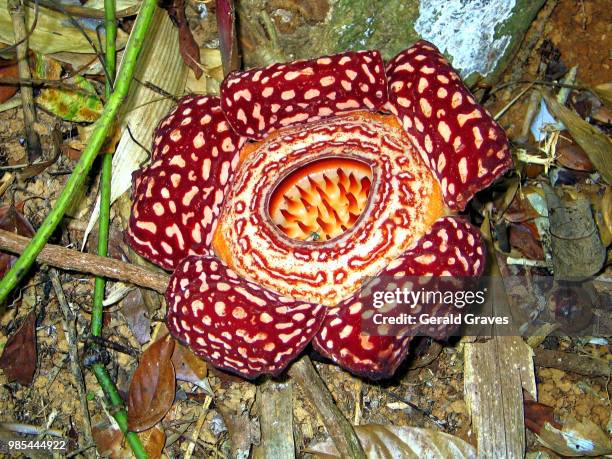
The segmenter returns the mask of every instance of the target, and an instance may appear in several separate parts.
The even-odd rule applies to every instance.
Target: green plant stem
[[[104,153],[102,160],[102,168],[100,182],[100,207],[97,254],[106,258],[108,251],[108,238],[110,222],[110,203],[112,168],[112,153]],[[105,60],[108,77],[106,83],[105,93],[107,100],[111,97],[115,74],[116,62],[116,36],[117,32],[115,0],[104,0],[106,41]],[[106,279],[102,277],[96,277],[95,281],[91,322],[91,332],[93,336],[101,336],[103,312],[103,302],[105,291]]]
[[[116,120],[117,114],[128,92],[138,57],[149,28],[156,6],[156,0],[143,0],[140,10],[129,40],[113,93],[109,98],[102,114],[79,160],[53,208],[23,253],[0,282],[0,303],[3,302],[17,284],[27,272],[51,235],[61,221],[66,211],[83,184],[97,155],[103,147],[107,137]]]
[[[148,459],[148,455],[138,435],[128,430],[128,419],[123,400],[120,395],[106,368],[101,364],[96,364],[91,367],[112,408],[112,413],[136,458],[141,459]],[[106,152],[102,159],[102,168],[100,182],[100,209],[98,239],[98,256],[106,257],[108,252],[108,238],[110,222],[110,203],[112,168],[112,153]],[[108,101],[112,97],[116,64],[116,36],[117,32],[116,17],[116,7],[115,0],[104,0],[106,41],[105,59],[107,78],[105,92]],[[91,320],[91,332],[93,336],[101,336],[103,320],[103,303],[106,281],[104,277],[97,276],[95,280],[94,297]]]
[[[91,368],[111,405],[111,412],[120,429],[124,434],[128,443],[137,459],[148,459],[148,455],[137,434],[128,430],[128,420],[122,399],[106,368],[100,364],[95,364]]]

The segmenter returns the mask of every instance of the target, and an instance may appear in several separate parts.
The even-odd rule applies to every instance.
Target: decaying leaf
[[[561,132],[556,145],[556,158],[558,163],[564,167],[575,170],[584,171],[593,171],[594,167],[587,154],[577,143],[572,140],[566,132]]]
[[[224,73],[227,74],[236,69],[240,66],[240,59],[238,53],[235,20],[235,6],[233,0],[216,0],[216,5],[217,23],[219,31],[220,47],[223,64]]]
[[[207,376],[207,366],[204,360],[198,357],[188,348],[176,342],[172,360],[176,374],[176,379],[197,384],[201,383],[203,379]]]
[[[106,427],[96,426],[92,428],[92,432],[98,451],[101,456],[113,459],[130,459],[134,457],[129,445],[125,441],[124,436],[121,431],[110,426]],[[138,435],[150,459],[156,459],[160,457],[166,441],[166,436],[163,430],[156,426],[144,432],[139,433]]]
[[[12,60],[8,60],[0,59],[0,78],[18,78],[18,66],[16,61]],[[0,84],[0,104],[5,102],[13,96],[17,91],[19,86],[15,85]]]
[[[527,258],[535,260],[544,260],[544,251],[542,246],[538,240],[538,231],[533,224],[524,223],[522,224],[512,224],[509,229],[509,241],[512,246],[522,253],[521,254]]]
[[[147,315],[147,310],[142,295],[142,291],[139,289],[134,289],[127,294],[121,303],[121,310],[131,331],[136,339],[141,345],[150,341],[151,339],[150,329],[151,323],[150,319]]]
[[[71,85],[83,91],[79,92],[61,88],[49,88],[41,90],[36,100],[37,104],[61,118],[73,122],[92,122],[98,119],[103,109],[103,104],[98,96],[92,83],[80,75],[64,80],[65,85]],[[37,53],[34,74],[40,79],[59,80],[62,72],[61,64],[55,60]]]
[[[169,5],[163,5],[167,10],[170,17],[179,30],[179,51],[186,65],[190,67],[198,80],[204,74],[200,64],[200,51],[190,29],[185,13],[185,0],[171,0]]]
[[[528,221],[541,216],[539,212],[533,206],[528,196],[533,193],[537,193],[543,195],[543,191],[535,186],[526,186],[519,190],[514,196],[514,198],[510,205],[504,213],[503,216],[508,222],[516,223]]]
[[[0,367],[4,371],[6,376],[9,381],[16,381],[23,385],[29,385],[33,379],[37,364],[37,350],[35,326],[36,324],[36,311],[32,310],[16,332],[8,338],[1,356],[0,357]]]
[[[461,458],[476,458],[476,451],[473,446],[461,439],[452,435],[423,428],[392,426],[390,425],[371,424],[354,427],[368,459],[424,458],[423,457],[456,459]],[[324,459],[341,458],[331,440],[327,440],[309,446],[307,452],[312,453],[315,457]]]
[[[23,211],[23,204],[18,204],[17,207],[12,205],[4,206],[0,208],[0,229],[24,236],[31,237],[36,233],[34,229],[27,219],[23,216],[18,207]],[[6,253],[0,253],[0,279],[11,268],[17,258],[15,255]]]
[[[544,94],[547,105],[553,115],[564,124],[577,144],[581,146],[588,156],[594,166],[608,184],[612,184],[612,140],[596,128],[592,126],[570,110],[557,102],[554,98]]]
[[[174,400],[176,384],[174,368],[171,361],[171,357],[175,346],[175,341],[168,335],[152,343],[143,353],[138,366],[131,380],[128,399],[128,426],[130,430],[140,432],[150,428],[163,418],[170,408]]]
[[[535,433],[541,443],[548,448],[564,456],[576,457],[612,455],[612,439],[595,423],[587,419],[580,422],[573,418],[568,418],[560,422],[555,421],[553,408],[536,402],[525,401],[525,410],[526,426]]]

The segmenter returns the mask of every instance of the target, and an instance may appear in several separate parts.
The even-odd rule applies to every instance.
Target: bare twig
[[[47,244],[37,257],[37,261],[62,269],[92,274],[123,281],[154,290],[161,293],[165,292],[169,279],[168,275],[116,260],[80,252],[55,245]],[[6,231],[0,230],[0,249],[13,253],[22,253],[31,239]]]
[[[57,270],[51,268],[50,275],[54,290],[64,317],[63,323],[67,332],[68,350],[70,357],[70,365],[77,389],[80,403],[81,413],[84,423],[83,438],[79,445],[82,449],[85,445],[90,445],[94,443],[91,427],[91,423],[87,401],[87,392],[85,387],[84,378],[79,364],[77,331],[75,322],[76,318],[74,313],[66,300],[61,284]],[[89,457],[95,457],[95,451],[88,450],[86,454]]]
[[[534,349],[534,359],[536,366],[541,367],[554,368],[569,372],[575,373],[586,376],[595,377],[609,377],[612,373],[612,369],[609,363],[605,360],[588,356],[577,355],[560,351],[541,349]]]
[[[352,426],[343,415],[335,404],[331,394],[321,378],[316,371],[309,358],[305,356],[293,364],[289,371],[291,378],[298,382],[310,401],[317,409],[321,415],[321,419],[325,426],[341,457],[357,459],[367,459],[360,442]]]
[[[20,0],[8,0],[7,5],[13,24],[15,43],[19,43],[17,46],[17,55],[19,78],[26,80],[32,79],[28,61],[28,44],[26,38],[28,34],[25,22],[25,14],[23,6]],[[42,154],[42,149],[39,136],[35,129],[37,118],[34,104],[33,91],[31,87],[24,85],[21,88],[21,97],[24,120],[24,126],[27,148],[27,155],[30,163],[39,158]]]

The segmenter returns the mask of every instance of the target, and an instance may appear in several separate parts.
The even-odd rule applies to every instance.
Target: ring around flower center
[[[288,237],[303,241],[324,242],[341,235],[354,225],[366,207],[372,183],[373,174],[370,166],[362,161],[345,157],[326,157],[299,166],[280,180],[271,193],[268,205],[268,212],[273,223]]]

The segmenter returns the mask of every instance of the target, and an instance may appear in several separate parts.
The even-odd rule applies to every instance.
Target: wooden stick
[[[604,377],[608,378],[612,373],[612,369],[609,363],[603,359],[587,356],[577,355],[560,351],[541,349],[539,348],[534,350],[534,358],[536,366],[541,367],[554,368],[569,372],[591,377]]]
[[[7,5],[9,13],[12,19],[14,32],[15,43],[23,42],[17,45],[17,57],[19,78],[25,80],[31,79],[31,74],[28,61],[28,49],[27,30],[25,22],[25,13],[23,5],[20,0],[8,0]],[[20,85],[24,122],[24,128],[27,147],[27,159],[31,163],[43,155],[39,136],[35,129],[35,125],[37,118],[34,103],[33,90],[31,86],[25,85]]]
[[[341,457],[345,457],[355,459],[367,459],[362,446],[352,426],[339,410],[335,403],[328,389],[321,378],[316,371],[308,356],[304,356],[292,365],[289,371],[291,378],[298,382],[310,401],[318,410],[325,427]]]
[[[160,293],[165,293],[169,280],[169,275],[116,260],[85,253],[55,245],[46,244],[38,256],[36,261],[66,270],[81,272],[123,281],[154,290]],[[4,230],[0,230],[0,250],[21,254],[31,239]]]

